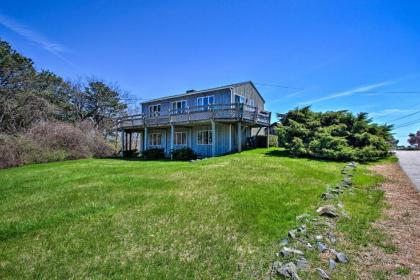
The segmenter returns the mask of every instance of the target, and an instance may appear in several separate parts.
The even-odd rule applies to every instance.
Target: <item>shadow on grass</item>
[[[295,156],[291,155],[289,151],[284,149],[280,150],[272,150],[265,153],[265,155],[269,156],[278,157],[288,158],[295,159],[304,159],[313,161],[324,162],[337,162],[335,163],[346,162],[344,161],[334,160],[321,158],[308,156]]]
[[[278,157],[297,158],[303,158],[309,160],[317,161],[322,162],[334,162],[338,163],[343,162],[348,162],[353,160],[336,160],[317,157],[305,156],[294,156],[290,154],[288,150],[282,149],[278,149],[280,150],[271,150],[265,153],[265,155],[270,156]],[[366,161],[356,161],[360,164],[364,164],[369,165],[369,164],[390,163],[396,163],[398,162],[398,158],[394,155],[391,154],[383,158]]]

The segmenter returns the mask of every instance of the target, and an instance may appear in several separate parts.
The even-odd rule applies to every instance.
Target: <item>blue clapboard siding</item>
[[[245,99],[245,103],[249,105],[251,104],[250,100],[254,100],[254,106],[258,107],[258,111],[264,110],[264,101],[263,99],[256,89],[253,84],[249,83],[242,83],[235,85],[233,88],[233,93],[244,97]]]
[[[216,135],[213,135],[213,141],[216,141],[216,155],[222,155],[237,150],[238,141],[237,140],[237,124],[228,124],[216,122]],[[211,124],[207,125],[203,125],[190,128],[182,127],[175,127],[174,132],[186,132],[187,137],[187,141],[186,145],[173,145],[174,150],[185,147],[191,147],[194,151],[196,153],[202,156],[208,157],[212,155],[212,144],[206,145],[198,144],[198,131],[211,130]],[[170,156],[171,147],[170,128],[162,128],[158,129],[148,129],[148,148],[164,148],[166,154]],[[242,126],[241,135],[242,146],[245,146],[247,138],[251,136],[251,128]],[[161,146],[152,146],[150,142],[152,133],[161,133]],[[230,148],[230,138],[232,143]]]

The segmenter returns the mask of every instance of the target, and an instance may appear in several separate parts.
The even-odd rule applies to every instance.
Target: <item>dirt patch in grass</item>
[[[364,274],[366,278],[375,279],[420,279],[420,195],[415,189],[410,180],[400,168],[399,164],[390,164],[378,165],[371,168],[374,171],[385,177],[386,181],[379,186],[385,193],[385,199],[388,206],[384,211],[384,217],[373,224],[375,227],[389,236],[389,241],[383,246],[370,246],[361,252],[359,260],[360,265],[363,269],[367,269]]]

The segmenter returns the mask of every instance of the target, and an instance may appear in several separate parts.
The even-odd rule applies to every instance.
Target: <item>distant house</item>
[[[122,142],[122,151],[137,149],[141,152],[146,149],[153,148],[162,148],[168,156],[171,150],[190,146],[199,156],[214,156],[239,151],[245,147],[252,147],[256,134],[266,134],[269,129],[261,129],[269,127],[271,114],[263,108],[265,101],[252,82],[248,81],[204,90],[189,90],[182,94],[154,99],[141,104],[142,114],[124,117],[119,121],[118,128],[121,134]],[[134,148],[131,140],[133,133],[141,136]]]

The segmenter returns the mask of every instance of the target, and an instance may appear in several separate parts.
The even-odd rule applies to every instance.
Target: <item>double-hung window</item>
[[[212,131],[210,130],[205,130],[203,131],[199,131],[198,134],[198,144],[201,145],[208,145],[212,144]]]
[[[160,115],[161,105],[159,104],[155,105],[153,105],[149,106],[149,113],[150,117],[160,116],[158,115]]]
[[[180,100],[182,101],[178,101],[172,102],[172,113],[178,114],[179,113],[184,113],[187,106],[187,104],[186,100]]]
[[[204,97],[198,97],[197,100],[197,104],[199,108],[199,110],[208,110],[210,106],[208,106],[214,104],[214,96],[206,96]]]
[[[177,145],[186,145],[187,143],[187,136],[186,132],[175,132],[174,135],[174,144]]]
[[[149,137],[149,142],[151,146],[161,146],[161,133],[151,133]]]

